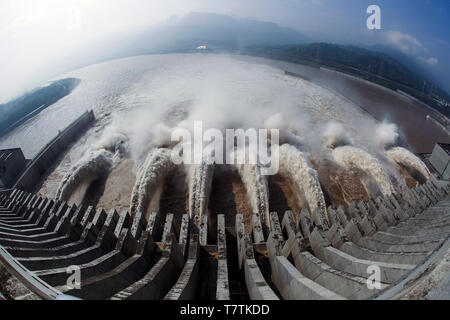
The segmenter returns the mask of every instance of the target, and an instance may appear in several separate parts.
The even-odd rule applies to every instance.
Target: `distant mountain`
[[[289,28],[281,27],[274,23],[233,17],[225,15],[209,13],[191,13],[183,16],[174,16],[162,22],[145,29],[138,31],[115,34],[111,37],[91,44],[88,50],[73,53],[74,58],[66,68],[70,70],[91,64],[118,58],[156,53],[192,52],[200,48],[204,51],[220,52],[225,51],[266,57],[300,63],[323,65],[364,78],[394,90],[401,90],[423,101],[450,117],[450,108],[445,106],[450,100],[449,94],[434,84],[434,77],[416,60],[390,47],[380,46],[364,47],[323,43],[314,43],[302,34]]]
[[[373,52],[378,52],[383,53],[398,61],[401,61],[402,64],[406,66],[413,72],[421,76],[425,80],[431,83],[432,82],[436,81],[434,74],[430,72],[429,66],[424,63],[420,61],[415,57],[408,55],[397,49],[391,46],[387,45],[365,45],[357,44],[356,46],[366,49]]]
[[[157,24],[138,35],[139,43],[135,43],[137,49],[141,51],[164,50],[193,49],[201,45],[204,45],[216,48],[237,48],[250,45],[280,45],[304,43],[308,40],[306,37],[295,31],[287,28],[283,28],[274,23],[245,19],[239,19],[225,15],[206,13],[191,13],[181,17],[173,16],[164,22]]]
[[[450,97],[448,93],[431,82],[428,77],[423,75],[417,67],[414,71],[407,67],[403,63],[404,59],[401,64],[398,60],[383,52],[373,51],[354,46],[329,44],[330,43],[313,43],[304,45],[268,46],[250,46],[240,51],[247,54],[283,60],[293,62],[311,64],[318,66],[327,66],[338,70],[344,72],[355,75],[395,90],[399,89],[421,100],[447,116],[450,116],[450,108],[443,105],[445,101],[450,102]]]
[[[236,18],[226,15],[207,13],[198,13],[194,12],[183,16],[174,16],[160,23],[154,25],[144,30],[115,34],[111,37],[91,44],[86,52],[76,53],[77,61],[76,66],[71,65],[72,68],[117,58],[145,54],[194,50],[199,46],[204,45],[208,49],[216,49],[230,50],[255,45],[267,45],[272,46],[305,43],[309,42],[308,38],[300,33],[288,28],[281,27],[274,23],[247,19]]]
[[[439,66],[431,66],[423,60],[416,56],[409,55],[394,47],[389,45],[367,45],[357,44],[357,46],[367,49],[371,51],[376,51],[384,53],[394,58],[398,61],[400,61],[412,71],[422,76],[425,80],[431,84],[434,83],[438,83],[448,92],[450,92],[450,83],[448,83],[446,70]]]

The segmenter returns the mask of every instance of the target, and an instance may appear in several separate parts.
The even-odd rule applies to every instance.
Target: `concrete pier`
[[[409,284],[404,280],[419,273],[433,259],[449,245],[450,225],[450,187],[447,183],[439,186],[430,181],[425,184],[403,193],[351,204],[347,207],[327,208],[329,223],[322,222],[318,225],[306,208],[296,215],[291,210],[282,214],[271,212],[268,217],[269,234],[264,234],[259,214],[252,215],[250,232],[245,232],[243,215],[237,213],[234,226],[226,226],[223,213],[213,217],[217,226],[217,237],[208,233],[210,215],[203,215],[198,228],[186,213],[175,219],[173,214],[150,213],[147,220],[139,211],[132,218],[128,212],[106,211],[101,208],[70,206],[66,203],[40,197],[26,191],[17,189],[0,193],[0,258],[33,293],[45,299],[52,299],[63,293],[84,299],[207,299],[230,300],[238,286],[243,286],[250,299],[367,299],[390,296],[389,292],[406,291]],[[68,268],[75,266],[81,271],[81,289],[68,286]],[[379,269],[379,286],[374,288],[367,285],[373,266]]]

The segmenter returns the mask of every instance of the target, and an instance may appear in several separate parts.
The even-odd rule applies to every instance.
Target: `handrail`
[[[30,290],[41,298],[45,300],[56,300],[63,294],[42,280],[24,266],[13,257],[4,247],[0,245],[0,260],[4,265],[8,271],[15,276]]]

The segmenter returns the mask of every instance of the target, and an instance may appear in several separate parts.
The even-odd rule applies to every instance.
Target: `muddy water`
[[[333,207],[337,207],[341,205],[348,206],[351,202],[360,200],[369,201],[369,194],[359,177],[360,172],[356,172],[344,168],[330,161],[325,160],[318,164],[314,164],[315,169],[318,171],[319,178],[327,206],[332,205]]]
[[[395,123],[399,127],[401,136],[409,145],[415,153],[430,153],[437,142],[450,143],[450,138],[449,134],[445,132],[432,121],[427,120],[425,116],[434,114],[434,111],[428,109],[420,103],[393,91],[369,82],[350,76],[325,69],[321,69],[303,65],[269,59],[241,56],[235,56],[239,59],[242,59],[249,62],[262,63],[282,69],[308,79],[314,83],[332,90],[342,95],[360,107],[375,118],[380,121],[386,120]]]
[[[125,159],[112,170],[105,183],[105,189],[98,203],[98,206],[103,208],[108,211],[112,208],[115,208],[118,212],[127,211],[129,210],[130,199],[132,190],[135,182],[135,175],[133,169],[133,161],[129,159]]]
[[[299,75],[319,85],[339,93],[377,119],[392,121],[398,125],[405,139],[411,146],[415,152],[430,152],[437,141],[450,143],[449,136],[433,123],[425,120],[429,111],[419,103],[389,90],[353,77],[321,69],[284,62],[253,57],[235,56],[235,58],[250,62],[267,64]],[[238,174],[228,169],[215,174],[208,213],[212,217],[220,213],[225,213],[227,227],[234,225],[235,212],[243,213],[247,230],[251,227],[252,211],[246,190]],[[336,168],[328,164],[318,168],[320,182],[328,204],[336,205],[345,204],[362,199],[368,200],[368,193],[358,177],[359,173]],[[126,160],[115,168],[100,187],[104,189],[99,199],[95,197],[99,205],[107,210],[115,206],[117,210],[128,210],[130,196],[135,180],[135,169],[131,160]],[[39,193],[47,197],[54,197],[58,185],[63,176],[92,142],[96,140],[107,121],[100,116],[95,127],[76,142],[43,184]],[[166,178],[162,187],[156,192],[149,210],[175,213],[177,216],[186,211],[185,175],[178,172]],[[270,210],[279,211],[292,210],[299,213],[303,203],[296,197],[287,181],[274,177],[269,182],[270,194]],[[82,104],[76,103],[82,94],[71,94],[74,101],[48,109],[49,114],[53,108],[56,114],[44,118],[57,124],[61,112]],[[94,86],[89,91],[94,98],[103,90],[115,95],[120,85],[115,85],[111,88],[98,88]],[[410,187],[418,184],[412,175],[401,167],[400,172],[405,178],[406,184]],[[34,123],[24,124],[25,128],[21,134],[17,133],[17,139],[29,141],[34,145],[36,141],[24,138],[31,127],[35,129]],[[87,190],[81,185],[78,193],[73,195],[73,201],[80,202]],[[112,105],[108,107],[108,113],[122,106],[119,102],[119,107]],[[90,107],[102,108],[95,104],[89,103]],[[123,104],[128,105],[128,101],[124,99]],[[44,112],[39,118],[45,117]],[[98,77],[104,80],[104,75]],[[15,139],[8,142],[13,143]]]
[[[295,188],[289,180],[282,177],[278,175],[269,176],[269,212],[277,212],[280,218],[282,217],[285,211],[289,210],[293,212],[295,217],[301,212],[302,208],[307,206],[306,202],[295,192]]]

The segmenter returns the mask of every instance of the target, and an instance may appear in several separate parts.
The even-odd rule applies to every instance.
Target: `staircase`
[[[217,234],[213,241],[208,233],[208,215],[202,216],[200,226],[196,227],[186,213],[179,219],[172,214],[151,213],[147,218],[139,211],[133,219],[128,212],[106,211],[102,208],[69,206],[65,203],[40,197],[18,189],[0,195],[0,260],[21,282],[42,299],[57,299],[70,296],[85,299],[216,299],[220,300],[275,299],[371,299],[392,288],[428,260],[433,253],[449,246],[450,222],[450,184],[439,187],[429,180],[427,183],[403,193],[352,204],[348,207],[328,208],[328,223],[318,226],[313,223],[308,210],[295,214],[289,210],[283,214],[271,213],[268,221],[263,221],[257,213],[253,217],[251,233],[246,234],[242,214],[236,214],[234,226],[226,226],[224,214],[217,214]],[[69,281],[76,270],[80,275],[79,289]],[[369,277],[380,281],[367,284]]]

